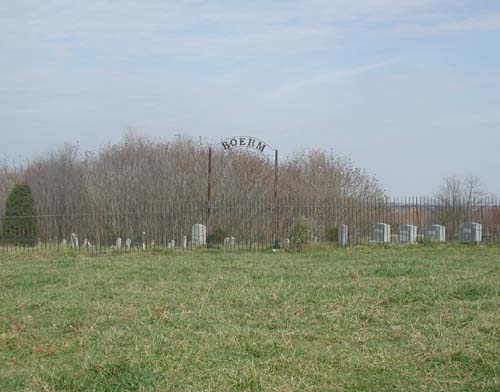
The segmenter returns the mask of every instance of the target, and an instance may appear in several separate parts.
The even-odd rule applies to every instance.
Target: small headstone
[[[183,236],[182,239],[182,247],[183,249],[187,248],[187,236]]]
[[[345,224],[340,224],[338,228],[338,242],[340,246],[347,246],[348,242],[348,226]]]
[[[206,226],[202,224],[194,224],[192,227],[192,233],[191,238],[193,247],[194,246],[202,246],[206,245]]]
[[[234,247],[235,245],[235,237],[230,237],[229,244],[230,247]]]
[[[127,251],[130,251],[131,247],[131,239],[129,238],[127,238],[125,242],[125,244]]]
[[[459,234],[459,241],[463,243],[480,243],[482,240],[482,225],[478,223],[472,222],[467,222],[460,225]]]
[[[230,237],[225,237],[223,243],[224,247],[228,247],[230,243]]]
[[[398,228],[398,241],[401,243],[415,243],[417,240],[417,233],[418,229],[417,226],[409,224],[401,224]]]
[[[146,233],[144,232],[142,232],[142,249],[145,250],[146,248]]]
[[[390,242],[390,226],[389,224],[381,223],[377,223],[373,225],[373,241],[377,243],[386,243]]]
[[[290,239],[288,238],[286,238],[285,243],[286,247],[289,247],[290,245]]]
[[[76,234],[75,233],[71,233],[71,245],[73,249],[78,249],[78,238]]]
[[[424,228],[424,239],[429,241],[444,242],[446,241],[446,230],[445,226],[433,224],[429,224],[431,225],[426,225]]]
[[[175,248],[175,239],[174,239],[170,241],[170,246],[171,248]]]

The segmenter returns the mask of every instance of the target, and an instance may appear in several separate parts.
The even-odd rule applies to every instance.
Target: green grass
[[[351,249],[319,250],[296,253],[232,253],[195,251],[92,256],[64,254],[0,254],[0,391],[382,391],[500,391],[500,248],[448,247],[361,247]]]

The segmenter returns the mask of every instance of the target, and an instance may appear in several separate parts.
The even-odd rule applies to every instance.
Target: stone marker
[[[228,247],[230,243],[230,237],[225,237],[227,238],[224,238],[223,242],[223,246],[226,247]]]
[[[390,242],[390,226],[389,224],[381,223],[377,223],[373,225],[373,242],[380,243],[386,243]]]
[[[125,244],[127,250],[130,251],[131,247],[131,239],[129,238],[127,238]]]
[[[398,228],[398,241],[401,243],[415,243],[417,240],[417,234],[418,230],[417,226],[409,224],[400,224]]]
[[[446,240],[446,230],[445,226],[433,224],[429,224],[424,227],[424,239],[431,241],[441,242],[445,242]]]
[[[230,237],[229,244],[230,247],[234,247],[235,245],[235,237]]]
[[[122,240],[119,236],[116,240],[116,248],[117,250],[121,250]]]
[[[347,246],[348,242],[348,226],[345,224],[340,224],[338,228],[338,242],[340,246]]]
[[[183,249],[187,248],[187,236],[183,236],[182,239],[182,248],[185,248]]]
[[[202,246],[206,245],[206,226],[202,224],[194,224],[192,227],[192,233],[191,237],[192,245],[195,246]]]
[[[71,245],[73,249],[78,249],[78,238],[76,234],[75,233],[71,233]]]
[[[146,233],[144,232],[142,232],[142,249],[145,250],[146,248]]]
[[[460,225],[459,234],[459,241],[463,243],[480,243],[482,239],[482,224],[477,223],[473,222],[465,222]]]

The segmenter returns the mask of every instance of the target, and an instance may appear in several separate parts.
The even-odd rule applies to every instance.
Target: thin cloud
[[[385,61],[346,69],[323,73],[315,76],[290,83],[283,86],[271,93],[274,96],[286,96],[297,92],[306,88],[330,83],[346,79],[394,64],[400,60],[395,58]]]
[[[465,19],[448,22],[429,25],[404,25],[400,28],[404,31],[421,35],[456,34],[466,32],[491,32],[500,30],[500,12],[498,13],[478,16]]]

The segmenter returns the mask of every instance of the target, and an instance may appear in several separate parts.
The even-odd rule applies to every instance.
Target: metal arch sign
[[[266,150],[277,151],[271,147],[264,141],[255,137],[247,136],[234,136],[225,139],[219,143],[225,151],[233,149],[244,148],[254,150],[261,153],[265,153]]]

